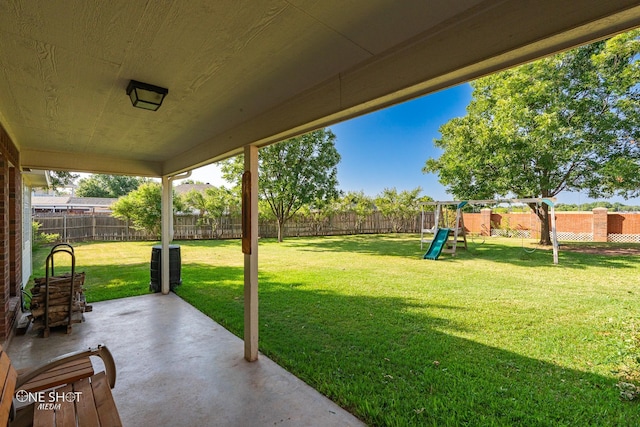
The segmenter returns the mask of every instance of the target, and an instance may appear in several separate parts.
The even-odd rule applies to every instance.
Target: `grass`
[[[101,242],[103,243],[74,244],[74,251],[76,255],[76,271],[86,273],[85,285],[87,300],[93,302],[145,294],[149,293],[151,248],[154,243],[146,242],[129,242],[125,243],[113,242]],[[33,277],[45,277],[45,262],[51,248],[44,246],[34,250],[33,255]],[[60,253],[55,255],[54,261],[56,272],[64,272],[69,271],[70,257],[67,253]]]
[[[637,382],[640,366],[640,307],[638,303],[640,260],[638,256],[606,256],[560,251],[560,265],[553,265],[551,251],[524,252],[519,239],[491,239],[453,257],[444,253],[438,261],[422,260],[418,236],[388,235],[288,239],[281,245],[271,240],[260,241],[260,351],[371,425],[498,426],[640,425],[639,404],[621,400],[616,385],[622,379]],[[243,329],[243,260],[239,241],[181,241],[183,286],[176,293],[240,337]],[[75,246],[79,266],[87,272],[87,296],[89,301],[148,293],[151,243],[95,243]],[[36,252],[36,266],[43,265],[46,251]]]

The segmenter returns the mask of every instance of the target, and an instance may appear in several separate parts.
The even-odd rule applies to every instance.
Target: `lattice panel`
[[[505,237],[524,238],[530,238],[530,230],[521,230],[499,229],[491,229],[491,236]]]
[[[560,241],[568,241],[589,242],[593,242],[593,233],[585,233],[563,232],[557,232],[557,239]]]
[[[632,243],[640,243],[640,234],[609,234],[608,236],[608,240],[609,242]]]

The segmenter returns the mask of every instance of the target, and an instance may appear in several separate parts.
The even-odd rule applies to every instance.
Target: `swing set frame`
[[[467,205],[495,205],[503,203],[512,204],[545,204],[550,207],[551,227],[551,233],[553,252],[553,263],[558,265],[558,244],[556,228],[555,209],[555,198],[514,198],[512,199],[465,200],[453,201],[437,201],[420,203],[421,209],[421,236],[420,240],[422,249],[424,243],[430,243],[432,238],[425,237],[430,234],[435,235],[440,227],[439,223],[442,218],[442,210],[443,206],[456,206],[456,218],[455,227],[451,227],[454,238],[452,244],[448,244],[449,252],[455,255],[456,247],[461,235],[465,250],[467,246],[462,208]],[[431,229],[426,226],[426,206],[435,206],[435,212],[434,225]]]

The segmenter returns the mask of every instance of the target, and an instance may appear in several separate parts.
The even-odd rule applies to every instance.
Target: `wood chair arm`
[[[106,346],[101,344],[96,347],[66,354],[52,359],[43,365],[20,373],[17,380],[16,386],[16,390],[20,390],[23,385],[38,376],[54,368],[72,361],[93,356],[100,357],[105,365],[105,370],[110,388],[115,387],[116,377],[116,366],[112,355]]]

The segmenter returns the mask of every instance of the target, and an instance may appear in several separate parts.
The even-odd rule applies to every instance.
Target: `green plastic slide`
[[[447,240],[450,229],[448,228],[438,228],[434,238],[431,242],[429,247],[427,251],[423,257],[425,259],[436,260],[440,255],[445,244]]]

